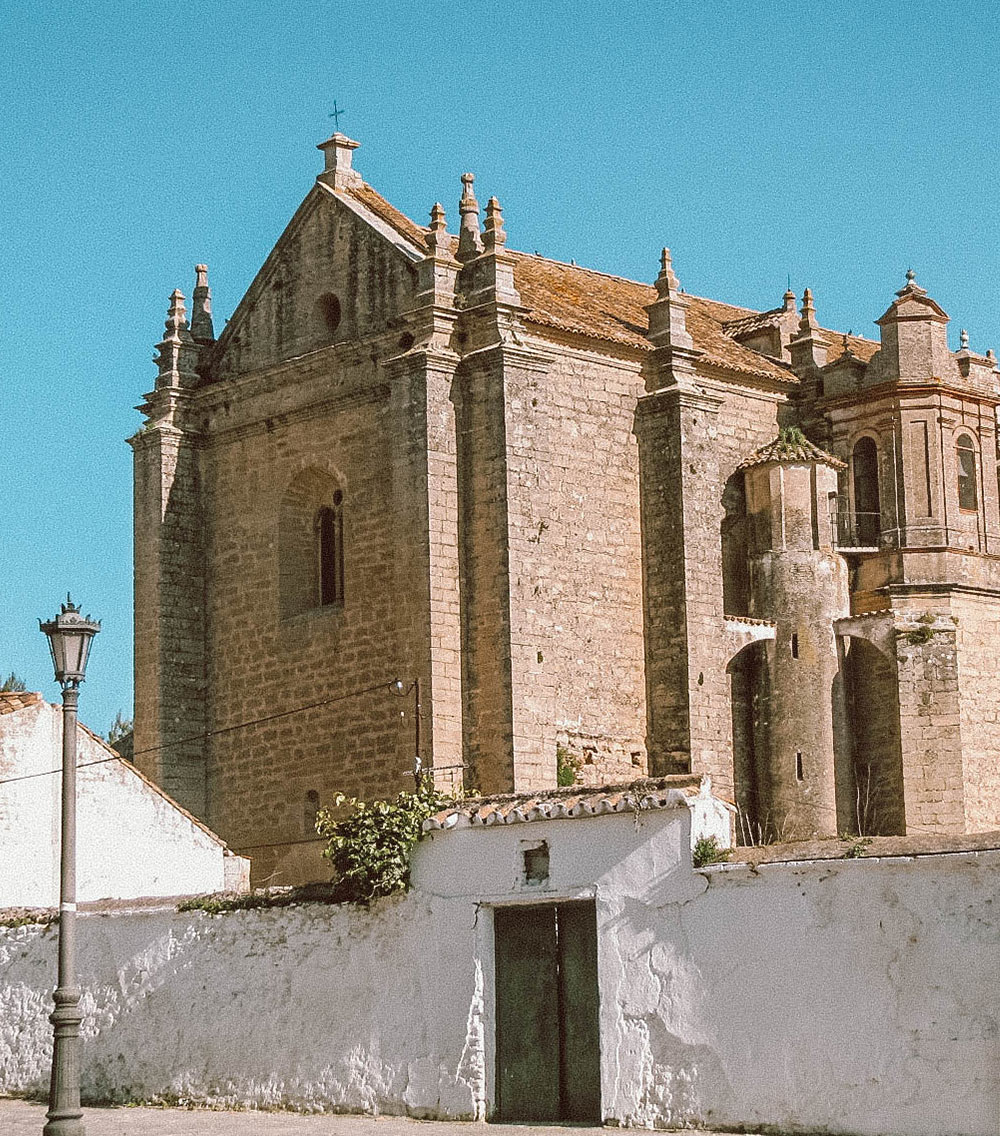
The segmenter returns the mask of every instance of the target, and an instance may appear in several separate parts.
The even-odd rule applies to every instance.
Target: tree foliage
[[[15,672],[11,671],[7,677],[0,685],[0,692],[4,693],[9,692],[25,692],[27,688],[25,683]]]
[[[113,746],[125,737],[133,732],[133,721],[130,719],[124,719],[120,709],[108,732],[107,741]]]
[[[321,809],[317,814],[316,831],[329,840],[323,854],[331,863],[337,875],[337,897],[343,901],[367,905],[377,898],[408,890],[410,882],[410,861],[412,849],[420,838],[424,821],[447,806],[452,799],[436,790],[429,777],[413,792],[400,792],[394,800],[377,800],[368,802],[338,794],[331,809]],[[352,810],[345,817],[339,813],[345,804]]]

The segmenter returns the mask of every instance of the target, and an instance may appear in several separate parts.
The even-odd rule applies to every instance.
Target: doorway
[[[601,1123],[596,914],[593,902],[571,902],[552,905],[504,907],[495,909],[496,1047],[496,1103],[494,1119],[503,1122],[552,1122]]]

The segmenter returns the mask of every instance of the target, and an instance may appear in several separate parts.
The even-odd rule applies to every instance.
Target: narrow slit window
[[[968,434],[963,434],[958,437],[956,446],[958,477],[959,508],[964,511],[977,511],[978,505],[976,455],[974,443]]]
[[[343,513],[343,494],[338,489],[333,496],[333,506],[320,508],[316,518],[317,573],[320,606],[339,605],[344,603]]]
[[[796,780],[800,782],[804,781],[803,756],[801,751],[796,751]]]
[[[310,789],[305,795],[303,822],[303,827],[304,835],[308,836],[314,834],[316,829],[316,822],[320,806],[320,800],[318,790]]]
[[[799,642],[797,633],[792,633],[791,638],[791,654],[793,658],[798,659],[799,657]]]

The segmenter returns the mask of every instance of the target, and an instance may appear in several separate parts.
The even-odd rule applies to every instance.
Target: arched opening
[[[845,671],[848,717],[851,736],[851,778],[853,785],[852,810],[857,832],[863,835],[905,835],[905,813],[898,691],[895,661],[865,639],[851,637],[846,641]]]
[[[734,792],[737,809],[737,842],[742,845],[766,844],[770,838],[766,776],[767,737],[769,705],[769,677],[765,645],[758,641],[742,649],[727,665],[730,687],[734,771]]]
[[[957,475],[959,506],[962,511],[973,512],[978,511],[977,466],[975,445],[969,434],[963,433],[958,436],[956,443]]]
[[[853,449],[852,464],[854,495],[855,544],[862,547],[878,547],[881,530],[881,519],[879,485],[878,452],[876,444],[871,437],[861,437]]]
[[[322,293],[315,301],[313,313],[314,325],[318,335],[321,339],[330,340],[339,327],[341,320],[341,305],[338,297],[332,293]]]
[[[343,495],[339,489],[334,492],[332,505],[322,507],[318,510],[315,523],[318,588],[318,601],[320,606],[343,603],[344,593],[343,562]]]
[[[722,497],[724,515],[720,525],[724,614],[742,616],[749,614],[750,589],[749,570],[748,524],[744,476],[742,471],[738,471],[727,480]]]
[[[303,471],[289,485],[282,499],[278,521],[278,583],[280,615],[284,618],[329,605],[342,605],[344,601],[344,514],[343,493],[331,476],[322,470],[313,468]]]

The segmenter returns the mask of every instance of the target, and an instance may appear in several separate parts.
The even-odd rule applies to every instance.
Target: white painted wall
[[[78,778],[77,887],[79,901],[188,894],[246,886],[248,860],[232,855],[215,836],[125,762],[117,760],[87,767],[85,763],[112,757],[112,749],[84,728],[78,730]],[[60,827],[61,773],[0,784],[0,907],[58,906]],[[0,716],[0,780],[61,768],[62,708],[40,702]]]
[[[170,1092],[207,1101],[482,1118],[492,1095],[492,911],[495,904],[595,896],[598,917],[604,1115],[623,1124],[749,1126],[874,1136],[996,1136],[1000,1114],[1000,916],[1000,851],[899,858],[691,869],[689,810],[684,806],[660,811],[438,832],[417,849],[414,892],[369,911],[312,906],[211,916],[164,911],[82,917],[79,929],[85,1020],[84,1074],[89,1092],[120,1098]],[[0,932],[0,1090],[42,1089],[47,1079],[48,1013],[55,960],[55,930],[23,927]],[[549,885],[526,885],[521,872],[522,841],[550,844]]]

